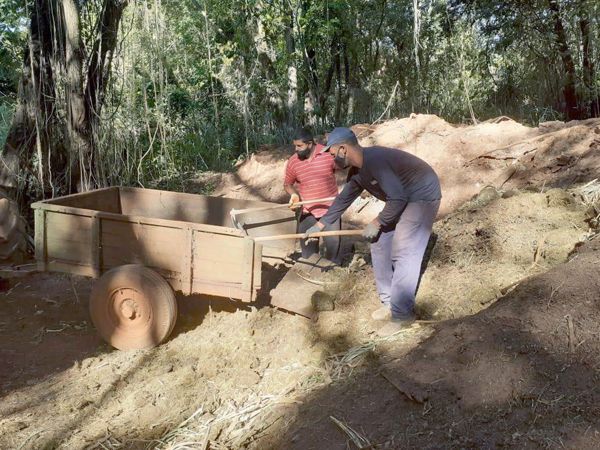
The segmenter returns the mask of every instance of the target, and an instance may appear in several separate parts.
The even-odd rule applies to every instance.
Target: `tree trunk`
[[[84,94],[83,85],[83,62],[84,50],[80,35],[79,11],[75,0],[35,0],[30,15],[31,20],[29,42],[24,54],[23,74],[20,81],[17,107],[4,147],[0,169],[0,186],[20,195],[18,199],[24,211],[32,200],[60,195],[95,187],[98,183],[96,168],[93,133],[97,126],[121,16],[126,1],[106,0],[87,72],[89,80]]]
[[[288,87],[287,103],[288,119],[288,127],[294,128],[297,120],[298,112],[298,82],[295,53],[296,51],[296,40],[297,30],[295,12],[292,6],[290,4],[289,15],[285,36],[287,55],[289,59],[287,75]]]
[[[98,32],[93,45],[87,70],[87,82],[84,95],[86,119],[91,134],[95,136],[99,128],[100,116],[117,41],[119,27],[123,12],[129,0],[106,0],[104,6]],[[88,153],[81,162],[92,176],[90,185],[95,185],[103,181],[97,163],[97,149],[93,139],[92,145]]]
[[[566,33],[562,21],[560,7],[557,0],[549,0],[549,5],[553,15],[555,36],[566,77],[566,81],[563,90],[564,99],[566,104],[566,114],[568,119],[571,120],[580,118],[580,114],[576,90],[576,76],[575,67],[571,52],[568,45]]]
[[[340,121],[342,104],[342,90],[341,60],[340,53],[341,52],[337,51],[335,56],[336,80],[337,78],[335,97],[334,122],[336,126],[340,125]]]
[[[582,15],[579,23],[582,36],[582,55],[583,77],[583,83],[585,87],[586,93],[585,101],[588,105],[586,109],[590,117],[598,117],[600,112],[598,106],[598,95],[595,88],[595,69],[592,58],[590,23],[585,11],[582,11]]]
[[[84,101],[82,72],[83,56],[83,47],[80,35],[80,27],[79,12],[73,0],[62,0],[64,35],[65,33],[65,52],[63,60],[65,65],[66,79],[66,92],[67,129],[70,145],[70,178],[71,184],[68,188],[69,192],[75,190],[80,191],[89,190],[97,185],[90,176],[91,171],[87,164],[93,152],[93,143],[90,122],[86,116],[86,106]]]
[[[18,103],[7,137],[2,154],[2,166],[0,166],[0,183],[24,208],[34,198],[51,196],[60,191],[59,187],[64,176],[60,171],[66,166],[67,158],[59,119],[54,112],[54,106],[57,95],[53,65],[59,34],[56,25],[56,18],[59,17],[56,1],[36,0],[30,13],[30,38],[24,53],[23,73],[19,84]]]

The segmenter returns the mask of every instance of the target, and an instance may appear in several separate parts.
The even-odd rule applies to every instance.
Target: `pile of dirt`
[[[318,449],[323,448],[342,449],[351,444],[349,429],[374,448],[557,448],[594,449],[600,447],[600,390],[599,386],[600,348],[598,325],[600,317],[600,242],[597,238],[583,245],[570,261],[544,274],[530,278],[492,307],[473,316],[438,324],[431,336],[408,353],[397,341],[381,342],[360,365],[355,364],[353,372],[345,379],[313,391],[302,403],[296,416],[278,438],[275,434],[256,448]],[[418,327],[397,338],[401,343],[408,335],[418,332]],[[337,419],[347,427],[344,432],[332,419]]]
[[[455,210],[482,190],[488,184],[500,189],[549,188],[565,188],[577,183],[589,182],[596,178],[600,160],[600,118],[581,121],[541,123],[537,128],[528,127],[504,117],[469,126],[463,125],[452,125],[435,115],[414,114],[409,117],[390,121],[377,125],[358,125],[353,127],[362,146],[379,145],[402,149],[418,156],[431,164],[440,177],[443,196],[440,212],[441,217]],[[265,149],[242,162],[234,174],[203,174],[188,184],[187,189],[191,192],[206,192],[207,186],[213,189],[214,195],[237,198],[280,202],[288,200],[282,186],[285,160],[294,153],[292,146]],[[358,226],[369,221],[381,210],[381,202],[371,199],[358,201],[346,214],[346,219]]]
[[[417,300],[422,317],[449,318],[471,315],[488,306],[528,277],[541,273],[567,260],[572,251],[590,236],[588,208],[577,191],[571,192],[556,188],[543,193],[527,191],[509,191],[501,192],[492,187],[488,187],[461,208],[435,224],[434,229],[434,245],[420,286]]]
[[[192,193],[209,193],[214,196],[222,196],[230,198],[277,202],[286,202],[289,197],[284,191],[283,186],[284,167],[287,160],[293,153],[293,145],[278,147],[269,147],[252,154],[248,159],[237,164],[235,173],[227,173],[203,172],[186,182],[185,191]]]

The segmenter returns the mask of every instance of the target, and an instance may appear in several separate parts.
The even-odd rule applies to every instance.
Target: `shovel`
[[[231,221],[235,228],[242,230],[244,230],[243,225],[239,223],[237,219],[237,215],[252,212],[264,211],[283,208],[289,208],[290,204],[279,204],[270,206],[249,208],[245,209],[233,209],[230,211]],[[330,197],[326,198],[302,201],[295,203],[295,205],[299,206],[307,204],[311,204],[329,201],[333,201],[336,197]]]
[[[333,236],[355,236],[362,235],[363,230],[338,230],[333,231],[324,231],[312,233],[309,235],[308,239],[324,237]],[[296,234],[287,234],[270,236],[256,237],[254,239],[255,242],[261,242],[277,240],[284,239],[300,239],[304,238],[305,234],[303,233],[298,233]]]

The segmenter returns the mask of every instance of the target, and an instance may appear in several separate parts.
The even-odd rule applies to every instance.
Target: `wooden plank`
[[[58,240],[51,238],[46,238],[46,245],[47,259],[74,263],[82,265],[87,265],[92,266],[92,251],[90,243],[84,243],[67,240]]]
[[[182,292],[189,295],[192,291],[193,269],[193,258],[194,236],[194,231],[189,228],[185,230],[186,239],[185,237],[185,252],[181,262],[181,280]]]
[[[92,261],[92,242],[91,238],[92,226],[92,219],[89,217],[84,217],[52,212],[46,212],[46,254],[48,260],[52,259],[86,265],[91,265]]]
[[[253,269],[253,263],[256,257],[255,253],[254,242],[248,238],[241,239],[236,237],[226,236],[216,236],[209,233],[194,233],[194,242],[192,259],[193,269],[192,292],[227,297],[250,302],[254,296],[254,290],[252,285]]]
[[[323,287],[317,284],[308,282],[307,279],[312,279],[318,281],[322,280],[324,275],[334,264],[328,260],[316,254],[305,260],[296,262],[294,266],[286,274],[278,284],[276,288],[271,291],[271,305],[309,318],[316,318],[316,312],[313,307],[312,301],[314,296],[322,295],[323,291]],[[289,294],[293,291],[293,295]]]
[[[49,260],[47,264],[47,270],[52,271],[72,274],[84,276],[93,277],[94,275],[94,271],[92,267],[87,265],[82,265],[74,263],[65,262],[52,260]]]
[[[180,221],[150,218],[151,217],[136,216],[92,211],[83,209],[52,204],[48,204],[41,202],[34,204],[45,210],[84,217],[89,217],[96,216],[100,218],[116,221],[161,226],[168,228],[175,228],[180,229],[189,227],[195,230],[200,231],[209,232],[215,234],[223,235],[244,237],[245,235],[243,231],[232,228]]]
[[[241,266],[242,270],[242,290],[246,292],[252,292],[253,288],[254,260],[255,262],[254,253],[254,241],[249,238],[245,238],[243,246],[243,258],[238,262]]]
[[[241,289],[239,284],[235,284],[231,283],[227,284],[221,284],[208,280],[199,280],[195,278],[192,285],[192,293],[197,294],[213,295],[216,296],[247,301],[250,293],[246,292]]]
[[[185,255],[186,231],[182,229],[107,220],[103,220],[102,227],[102,243],[103,261],[106,266],[113,266],[134,263],[141,264],[151,267],[156,267],[179,274],[181,267],[181,261]]]
[[[259,243],[255,243],[254,254],[254,265],[253,284],[253,288],[255,292],[259,290],[262,286],[262,245]]]
[[[241,284],[244,276],[243,266],[240,262],[244,260],[244,251],[245,239],[223,236],[219,236],[208,233],[194,233],[193,262],[193,269],[194,279],[219,282],[220,283],[237,283]]]
[[[67,240],[80,243],[89,244],[91,241],[92,218],[68,214],[47,212],[46,217],[46,229],[47,237],[56,240]]]
[[[35,257],[38,270],[43,271],[47,270],[47,263],[46,240],[45,238],[46,234],[46,212],[42,209],[35,209],[34,214],[35,240]]]
[[[102,224],[101,219],[97,217],[92,217],[91,240],[91,261],[94,272],[94,277],[99,278],[102,273],[102,264],[101,231]]]
[[[108,187],[85,192],[63,196],[48,200],[43,201],[38,203],[75,207],[93,211],[103,211],[113,213],[121,213],[119,191],[119,187]]]
[[[123,188],[121,192],[122,212],[125,214],[205,224],[230,228],[233,227],[230,213],[232,209],[244,209],[248,208],[282,206],[274,203],[206,196],[191,194],[145,189],[131,188]],[[296,223],[295,214],[287,208],[277,210],[252,212],[238,216],[240,224],[244,224],[244,235],[257,236],[266,236],[292,233],[296,231]],[[286,240],[265,243],[265,247],[273,248],[275,253],[280,256],[284,256],[293,251],[296,243]]]

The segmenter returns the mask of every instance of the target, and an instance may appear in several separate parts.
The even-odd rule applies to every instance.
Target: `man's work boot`
[[[387,321],[391,319],[391,310],[389,306],[387,305],[382,305],[381,307],[371,313],[371,317],[373,320],[380,321]]]
[[[404,330],[411,328],[415,321],[414,319],[399,319],[391,318],[387,324],[377,331],[377,335],[380,337],[387,337]]]

